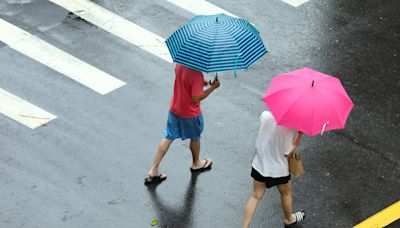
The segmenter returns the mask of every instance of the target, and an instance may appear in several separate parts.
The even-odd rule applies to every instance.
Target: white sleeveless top
[[[252,165],[254,169],[258,171],[262,176],[267,177],[272,177],[274,178],[288,176],[289,174],[288,163],[287,159],[284,155],[288,153],[293,141],[293,130],[287,127],[278,125],[277,124],[272,114],[268,111],[264,111],[260,117],[260,127],[256,143],[256,154],[253,161]]]

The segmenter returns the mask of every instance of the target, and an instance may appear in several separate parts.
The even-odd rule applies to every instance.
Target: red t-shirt
[[[201,114],[200,102],[195,103],[192,99],[193,96],[199,96],[203,94],[204,78],[202,72],[187,67],[179,64],[176,65],[175,72],[176,76],[174,86],[174,93],[170,105],[170,111],[176,115],[180,117],[188,118],[192,118],[197,116]]]

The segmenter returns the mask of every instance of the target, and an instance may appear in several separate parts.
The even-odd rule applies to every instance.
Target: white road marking
[[[58,117],[18,97],[0,88],[0,113],[5,115],[32,129],[43,125]]]
[[[6,44],[11,48],[45,65],[86,86],[103,95],[116,89],[126,84],[126,83],[94,67],[63,51],[40,39],[0,18],[0,40]]]
[[[167,1],[180,7],[196,15],[209,15],[223,13],[230,16],[235,17],[239,17],[205,0],[167,0]]]
[[[165,38],[159,36],[110,11],[94,3],[87,0],[47,0],[62,7],[97,26],[121,38],[170,63],[172,63],[172,59],[165,43]]]
[[[280,0],[294,7],[297,7],[311,0]]]

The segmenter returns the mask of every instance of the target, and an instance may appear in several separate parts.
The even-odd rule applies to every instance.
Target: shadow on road
[[[186,190],[183,201],[183,205],[178,207],[172,207],[166,203],[157,194],[156,190],[158,185],[152,185],[148,186],[148,190],[151,198],[153,202],[153,205],[157,211],[159,223],[159,227],[173,227],[182,228],[191,227],[192,223],[192,212],[195,200],[196,190],[196,185],[198,176],[201,173],[192,173],[191,178]]]

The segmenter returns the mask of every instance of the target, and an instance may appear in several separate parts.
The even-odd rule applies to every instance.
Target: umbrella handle
[[[216,73],[215,78],[215,79],[213,80],[218,81],[218,73]],[[210,85],[212,85],[211,80],[210,81]]]

